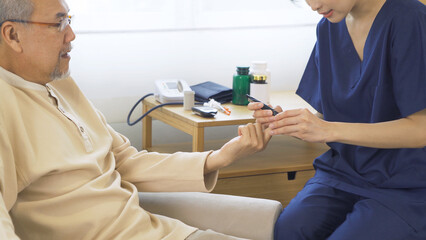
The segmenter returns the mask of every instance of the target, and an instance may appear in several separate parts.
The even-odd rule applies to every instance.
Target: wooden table
[[[142,120],[142,149],[151,150],[152,146],[152,118],[157,119],[167,124],[192,136],[192,152],[200,152],[204,151],[204,131],[206,127],[237,125],[242,125],[255,122],[255,120],[252,116],[252,111],[249,111],[246,106],[240,106],[229,103],[224,105],[232,111],[230,116],[220,112],[213,118],[204,118],[194,114],[190,111],[185,111],[181,105],[175,106],[166,106],[155,110]],[[282,108],[308,108],[314,111],[310,106],[292,91],[286,91],[282,92],[276,92],[271,95],[271,104],[284,104]],[[143,101],[143,114],[159,104],[152,95]]]
[[[232,112],[230,116],[229,116],[219,111],[214,118],[204,118],[194,114],[190,111],[185,111],[182,106],[166,106],[153,111],[148,116],[143,119],[143,125],[142,130],[143,134],[142,139],[143,142],[142,149],[150,149],[152,146],[152,118],[157,119],[167,124],[192,136],[193,137],[192,144],[192,152],[200,152],[204,151],[204,133],[205,127],[225,126],[232,125],[241,125],[256,122],[252,116],[252,112],[248,111],[246,106],[240,106],[227,103],[223,105],[229,108]],[[156,101],[153,96],[146,98],[143,102],[143,113],[146,113],[147,111],[160,103]]]

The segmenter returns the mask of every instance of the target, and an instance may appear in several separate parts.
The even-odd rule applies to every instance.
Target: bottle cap
[[[265,61],[253,61],[252,63],[252,67],[254,71],[266,71],[267,69],[267,62]]]
[[[254,83],[258,83],[263,84],[261,83],[266,83],[267,77],[267,75],[253,75],[253,79]]]
[[[237,66],[237,73],[240,75],[248,75],[249,73],[249,71],[250,67],[243,67]]]

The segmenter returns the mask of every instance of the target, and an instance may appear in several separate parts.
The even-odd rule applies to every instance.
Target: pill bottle
[[[271,81],[271,74],[268,68],[267,67],[267,62],[265,61],[253,61],[252,64],[250,73],[251,77],[251,83],[254,84],[263,84],[262,86],[258,86],[256,87],[260,90],[259,91],[255,90],[255,93],[251,92],[251,95],[259,100],[260,100],[268,104],[270,103]],[[259,80],[255,82],[254,77],[255,76],[266,76],[266,77],[265,81],[261,80]],[[260,96],[254,96],[260,91],[262,95]]]
[[[246,96],[246,94],[250,94],[250,81],[251,81],[249,73],[250,67],[237,67],[237,72],[234,74],[233,79],[233,86],[232,103],[238,105],[248,105],[248,100]]]

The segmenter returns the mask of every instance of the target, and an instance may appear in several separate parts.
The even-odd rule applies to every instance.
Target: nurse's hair
[[[32,14],[34,9],[33,4],[31,0],[0,0],[0,24],[2,24],[6,21],[11,19],[28,20],[29,20]],[[1,42],[1,38],[0,36],[0,40]]]

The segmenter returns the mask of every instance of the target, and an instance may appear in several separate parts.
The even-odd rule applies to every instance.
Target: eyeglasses
[[[14,22],[30,24],[34,24],[38,25],[51,27],[56,28],[60,32],[64,31],[67,26],[71,24],[72,16],[70,15],[68,15],[58,23],[49,23],[41,22],[29,21],[25,20],[13,19],[7,20],[1,23],[0,22],[0,26],[5,22],[7,21]]]

